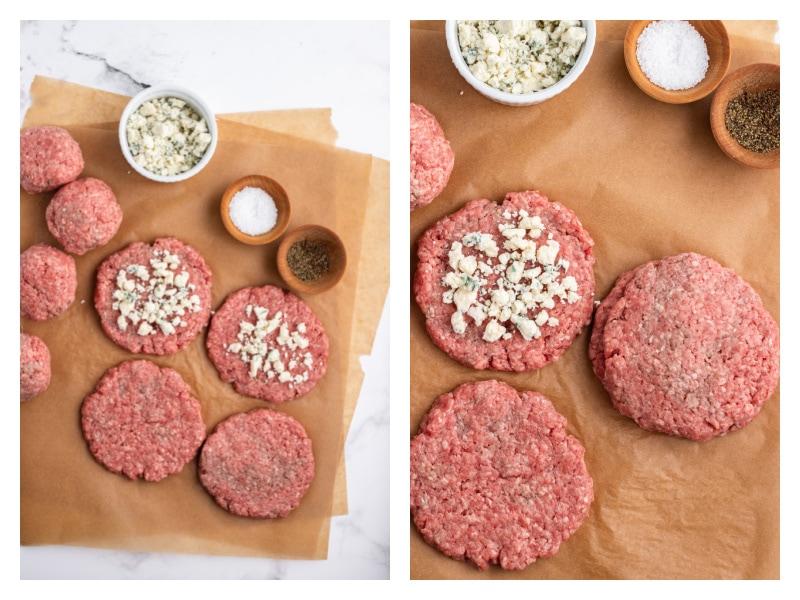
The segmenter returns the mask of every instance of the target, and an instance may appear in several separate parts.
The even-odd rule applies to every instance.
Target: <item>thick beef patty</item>
[[[608,391],[615,407],[644,428],[699,441],[703,441],[740,429],[752,421],[777,386],[779,375],[779,328],[753,288],[731,269],[724,267],[712,259],[695,253],[684,253],[644,264],[621,276],[612,291],[599,307],[590,344],[590,355],[596,373]]]
[[[300,422],[284,413],[264,408],[236,414],[218,424],[203,446],[199,460],[199,477],[202,484],[221,507],[239,516],[263,519],[284,517],[297,507],[308,490],[314,478],[314,460],[311,442]]]
[[[131,479],[141,478],[152,482],[181,471],[184,465],[195,457],[206,434],[199,401],[193,397],[188,385],[174,369],[162,368],[147,360],[134,360],[125,362],[108,370],[98,383],[94,392],[84,400],[81,411],[83,434],[95,459],[111,472],[121,474]]]
[[[504,382],[490,380],[464,384],[437,399],[420,425],[418,434],[411,440],[411,511],[415,524],[427,542],[452,558],[473,563],[482,570],[495,563],[506,569],[521,569],[538,559],[555,554],[561,544],[575,532],[586,517],[594,497],[592,480],[584,464],[584,447],[576,438],[566,433],[566,420],[543,395],[529,391],[519,392]]]

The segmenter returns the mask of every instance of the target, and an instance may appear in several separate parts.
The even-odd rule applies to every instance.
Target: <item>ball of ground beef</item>
[[[20,317],[37,321],[42,321],[59,315],[74,302],[77,285],[77,271],[73,257],[45,243],[39,243],[25,250],[20,256]]]
[[[42,339],[34,335],[20,332],[20,401],[28,401],[42,393],[48,388],[51,380],[51,356],[48,348]]]
[[[67,130],[54,126],[42,126],[23,129],[20,134],[20,178],[21,186],[28,194],[36,194],[56,189],[63,185],[76,179],[84,168],[84,159],[79,145]]]
[[[55,193],[46,210],[46,220],[49,230],[67,252],[78,255],[82,255],[109,242],[117,232],[122,222],[123,212],[111,188],[104,182],[95,178],[87,177],[65,184]]]
[[[411,102],[410,107],[410,210],[427,205],[446,187],[454,166],[454,153],[441,126],[433,115],[425,107]]]

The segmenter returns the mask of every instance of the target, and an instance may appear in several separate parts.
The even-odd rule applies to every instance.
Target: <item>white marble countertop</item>
[[[337,146],[389,159],[389,23],[377,21],[332,22],[206,21],[185,22],[83,21],[20,21],[20,126],[30,102],[29,87],[36,74],[130,96],[155,83],[170,79],[201,94],[216,113],[305,108],[332,108],[332,122],[339,134]],[[365,377],[345,449],[349,514],[333,519],[327,561],[304,561],[143,553],[60,546],[20,547],[20,579],[389,579],[389,332],[387,299],[371,355],[360,357]]]

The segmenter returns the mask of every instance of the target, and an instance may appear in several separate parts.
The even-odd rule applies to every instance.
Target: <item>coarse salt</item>
[[[641,69],[650,81],[666,90],[680,90],[692,88],[704,78],[708,67],[709,57],[705,40],[688,21],[663,20],[650,23],[642,32],[638,38],[636,56]]]
[[[277,221],[277,207],[272,197],[262,189],[248,186],[243,188],[232,197],[228,210],[232,223],[243,233],[250,235],[259,235],[270,231],[275,225]]]

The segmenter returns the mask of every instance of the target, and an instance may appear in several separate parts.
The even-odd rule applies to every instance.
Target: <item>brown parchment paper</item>
[[[131,173],[119,153],[115,121],[106,123],[109,113],[117,118],[128,98],[39,77],[32,86],[33,104],[24,125],[47,123],[68,125],[38,107],[49,106],[81,123],[67,126],[83,148],[87,166],[82,175],[99,177],[112,185],[125,214],[123,225],[110,245],[77,258],[79,285],[76,301],[66,314],[45,323],[22,322],[22,329],[38,334],[49,344],[53,358],[53,384],[33,409],[21,408],[21,544],[57,543],[140,550],[318,559],[326,557],[330,515],[346,513],[343,443],[360,386],[360,373],[350,382],[354,358],[370,349],[378,317],[355,323],[348,312],[368,301],[382,306],[387,285],[383,265],[361,260],[362,229],[385,210],[388,164],[373,157],[328,146],[337,138],[327,110],[267,112],[219,118],[221,144],[206,172],[186,183],[160,187]],[[322,207],[328,224],[343,236],[350,263],[344,279],[333,291],[306,299],[325,324],[332,345],[327,374],[308,396],[277,407],[302,421],[313,441],[317,475],[301,506],[282,521],[264,522],[236,518],[215,506],[197,481],[194,462],[178,474],[151,486],[111,476],[92,460],[80,438],[79,405],[107,367],[134,357],[103,338],[91,301],[94,269],[105,256],[135,240],[174,235],[200,249],[213,271],[213,309],[219,306],[227,294],[246,285],[282,284],[274,266],[275,246],[254,248],[236,243],[222,227],[217,205],[227,183],[247,173],[268,173],[283,183],[293,201],[292,226],[317,220]],[[173,356],[150,359],[180,371],[200,400],[208,429],[232,413],[270,404],[240,396],[220,382],[205,352],[203,334],[190,347]],[[50,195],[30,197],[21,192],[21,249],[41,240],[54,243],[44,223],[44,211]],[[261,117],[279,132],[252,127],[251,122]],[[319,143],[289,134],[303,135],[323,141]],[[88,118],[97,120],[98,126],[86,126]]]
[[[779,170],[759,171],[737,165],[718,149],[709,127],[710,97],[688,105],[667,105],[642,94],[626,73],[622,41],[629,21],[599,22],[595,52],[583,76],[563,94],[536,107],[508,108],[481,97],[461,79],[448,57],[443,22],[412,22],[410,34],[411,101],[424,105],[438,118],[455,152],[455,167],[447,188],[432,204],[411,213],[410,244],[412,276],[416,265],[416,240],[428,226],[477,197],[500,201],[507,192],[534,188],[574,210],[595,241],[597,300],[605,296],[620,273],[648,260],[687,251],[703,253],[736,270],[757,290],[770,313],[779,320]],[[542,391],[568,420],[568,431],[586,446],[586,465],[594,481],[595,499],[589,517],[553,558],[542,559],[520,572],[506,572],[495,566],[485,572],[446,557],[425,543],[411,522],[411,579],[668,579],[779,578],[779,391],[770,398],[756,420],[742,430],[702,444],[645,431],[613,409],[587,358],[588,328],[557,362],[527,374],[474,371],[447,358],[427,337],[422,314],[412,297],[410,301],[411,436],[434,399],[466,381],[499,378],[518,388]],[[727,22],[733,46],[730,70],[752,62],[779,62],[779,48],[774,44],[775,22]]]

